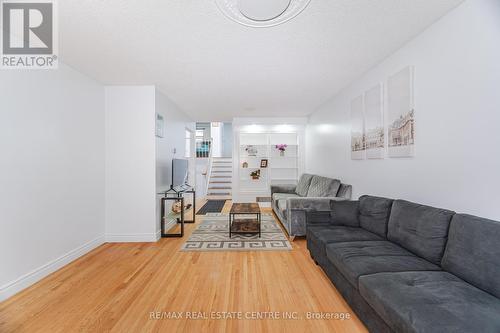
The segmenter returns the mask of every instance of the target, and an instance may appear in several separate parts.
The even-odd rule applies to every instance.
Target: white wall
[[[207,187],[208,177],[207,173],[209,166],[209,159],[207,158],[197,158],[195,163],[196,165],[196,172],[195,170],[196,178],[196,193],[199,199],[200,198],[205,197],[207,193]]]
[[[194,135],[195,127],[195,123],[170,100],[164,95],[156,90],[155,99],[155,105],[156,113],[163,115],[165,124],[163,138],[156,137],[156,193],[160,193],[168,189],[171,183],[171,167],[173,158],[185,158],[185,130],[190,129]],[[160,232],[160,201],[161,195],[156,195],[156,230]],[[190,165],[192,168],[189,181],[191,185],[195,185],[195,179],[194,175],[195,165]],[[192,137],[191,151],[194,157],[194,137]],[[195,161],[193,157],[191,164],[194,164]],[[174,155],[174,149],[176,152]]]
[[[222,140],[222,157],[232,157],[233,141],[232,123],[226,122],[227,123],[223,123]]]
[[[157,241],[160,220],[156,215],[156,190],[170,184],[169,173],[172,146],[177,148],[177,156],[184,156],[184,131],[187,126],[194,130],[194,123],[164,96],[156,93],[154,86],[103,86],[61,63],[58,70],[22,71],[2,71],[0,78],[0,233],[0,301],[25,288],[106,241]],[[165,139],[155,139],[155,110],[165,115]]]
[[[222,127],[223,127],[222,123],[217,123],[217,126],[214,126],[214,123],[211,123],[211,130],[210,130],[212,142],[211,146],[212,154],[213,157],[221,157],[222,155]]]
[[[106,96],[106,221],[106,240],[111,242],[130,241],[155,241],[158,237],[156,227],[155,203],[156,199],[155,152],[155,86],[110,86],[105,88]]]
[[[401,198],[500,220],[498,205],[500,201],[500,157],[499,153],[500,139],[498,134],[500,121],[500,3],[496,0],[469,0],[440,20],[423,33],[344,90],[311,116],[307,134],[308,143],[306,168],[309,172],[336,177],[347,183],[353,184],[354,196],[369,194]],[[393,159],[354,161],[350,159],[350,133],[349,104],[352,98],[408,65],[414,65],[416,69],[415,91],[416,95],[416,157],[409,159]]]
[[[104,87],[61,63],[58,70],[12,71],[1,71],[0,76],[0,291],[0,301],[38,280],[104,242]]]

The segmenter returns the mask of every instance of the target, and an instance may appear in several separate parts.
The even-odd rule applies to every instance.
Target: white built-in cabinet
[[[233,200],[236,202],[255,202],[257,196],[263,197],[270,196],[270,186],[273,184],[296,184],[303,170],[303,132],[298,131],[289,133],[275,133],[271,132],[259,133],[250,133],[240,132],[235,134],[235,143],[237,148],[233,150],[238,154],[233,159],[234,166],[233,167]],[[251,175],[251,173],[260,169],[260,178],[254,179]],[[275,146],[286,144],[286,150],[282,153]],[[261,162],[267,159],[267,167],[262,167]]]

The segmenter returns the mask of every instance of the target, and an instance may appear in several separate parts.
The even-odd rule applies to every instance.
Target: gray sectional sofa
[[[306,211],[326,211],[330,209],[330,201],[335,200],[347,200],[351,199],[352,189],[351,185],[342,184],[339,180],[315,175],[303,174],[300,178],[297,185],[272,185],[271,190],[272,206],[273,210],[292,239],[296,236],[306,236]]]
[[[330,212],[307,212],[307,245],[312,257],[322,268],[338,290],[371,332],[500,332],[500,222],[490,220],[405,201],[363,195],[358,201],[331,202]]]

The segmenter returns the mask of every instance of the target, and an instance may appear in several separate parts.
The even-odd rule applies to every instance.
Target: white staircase
[[[212,157],[211,169],[208,182],[207,191],[207,199],[225,199],[227,200],[232,199],[232,158],[226,158]]]

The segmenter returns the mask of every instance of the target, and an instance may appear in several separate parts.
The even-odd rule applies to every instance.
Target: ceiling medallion
[[[218,7],[223,14],[232,20],[240,24],[251,27],[272,27],[287,22],[302,12],[312,0],[215,0]]]

